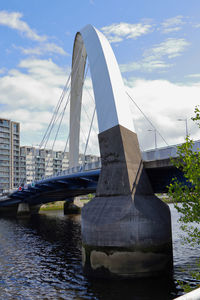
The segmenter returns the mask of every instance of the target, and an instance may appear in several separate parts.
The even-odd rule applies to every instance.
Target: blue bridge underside
[[[16,191],[11,194],[8,199],[0,202],[0,207],[5,207],[10,205],[14,205],[20,203],[28,203],[31,205],[37,205],[57,201],[66,200],[70,198],[91,193],[95,193],[97,185],[100,172],[100,169],[96,170],[61,176],[48,178],[44,180],[38,181],[35,184],[35,186],[28,185],[27,189],[22,189],[22,191]],[[150,168],[146,169],[148,175],[154,191],[156,193],[162,193],[167,192],[167,186],[171,183],[172,178],[177,177],[180,181],[184,182],[183,174],[179,170],[172,166],[168,167],[158,168]]]

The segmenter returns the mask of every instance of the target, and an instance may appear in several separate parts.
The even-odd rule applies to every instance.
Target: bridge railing
[[[147,162],[150,161],[163,160],[168,159],[171,157],[176,157],[178,156],[177,151],[177,146],[182,145],[180,144],[177,145],[169,146],[156,149],[153,149],[142,152],[142,157],[143,161]],[[50,178],[58,176],[66,175],[76,173],[93,170],[102,168],[101,167],[101,161],[100,159],[97,161],[91,162],[76,166],[76,167],[69,168],[65,170],[49,176],[43,177],[42,179]],[[194,142],[193,151],[200,151],[200,140],[198,140]]]
[[[82,165],[79,165],[75,167],[69,168],[63,171],[60,171],[55,174],[48,176],[46,176],[42,179],[50,178],[58,176],[62,176],[70,174],[82,172],[87,171],[98,169],[102,168],[101,167],[101,160],[97,161],[86,163]]]
[[[168,146],[170,147],[165,147],[157,149],[150,150],[143,152],[142,151],[142,155],[143,161],[151,161],[167,159],[171,157],[177,157],[177,147],[175,146]]]
[[[176,157],[178,156],[177,151],[177,146],[181,145],[182,144],[178,144],[176,145],[164,147],[157,149],[153,149],[142,152],[142,155],[143,161],[148,161],[161,160],[168,159],[171,157]],[[195,151],[199,152],[200,150],[200,140],[198,140],[194,142],[193,151]]]

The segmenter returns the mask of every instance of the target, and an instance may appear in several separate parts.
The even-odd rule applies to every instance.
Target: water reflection
[[[81,239],[80,216],[64,216],[62,212],[50,212],[25,219],[0,219],[0,291],[1,299],[77,299],[128,300],[173,299],[177,291],[173,281],[166,279],[151,279],[107,281],[103,280],[92,280],[88,279],[83,275],[81,263]],[[194,260],[198,257],[197,252],[189,250],[180,250],[182,246],[178,234],[178,224],[174,222],[173,227],[174,243],[175,279],[185,278],[183,280],[190,280],[187,272],[181,272],[179,267],[185,267],[185,264]],[[172,210],[172,219],[177,220],[176,212]],[[182,292],[178,289],[179,294]]]

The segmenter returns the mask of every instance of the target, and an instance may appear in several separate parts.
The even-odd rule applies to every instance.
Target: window
[[[7,120],[0,120],[0,125],[7,126],[9,126],[9,121]]]
[[[19,131],[19,125],[15,123],[13,125],[13,129],[15,133],[18,133]]]

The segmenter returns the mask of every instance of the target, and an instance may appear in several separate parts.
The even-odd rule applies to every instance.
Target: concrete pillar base
[[[41,206],[41,204],[37,205],[34,205],[30,206],[30,209],[31,215],[35,215],[38,214]]]
[[[29,204],[25,203],[19,203],[21,204],[17,204],[4,207],[0,207],[0,216],[9,217],[24,216],[28,216],[36,214],[38,214],[40,209],[40,203],[39,205],[35,205],[29,206]]]
[[[134,278],[171,275],[173,264],[172,254],[171,223],[169,207],[155,196],[135,197],[134,202],[131,196],[126,197],[111,197],[109,198],[97,197],[90,201],[84,208],[82,214],[82,235],[83,241],[82,254],[83,268],[86,275],[94,277],[113,278],[119,277],[126,278]]]
[[[24,217],[28,216],[27,217],[31,215],[35,215],[39,213],[40,207],[42,205],[38,204],[40,205],[30,205],[27,203],[19,203],[18,206],[16,215],[18,216],[16,217]]]
[[[86,274],[95,277],[134,277],[132,278],[157,276],[171,274],[173,265],[171,226],[171,218],[168,206],[155,196],[152,189],[143,165],[136,133],[118,125],[99,134],[99,140],[102,162],[102,167],[96,193],[96,197],[83,207],[82,212],[82,233],[83,255],[83,267]]]
[[[20,217],[30,216],[31,212],[30,207],[28,203],[19,203],[17,211],[17,216]]]
[[[64,215],[73,214],[80,214],[81,212],[81,208],[75,204],[74,203],[74,199],[76,198],[71,198],[67,200],[64,204]]]

